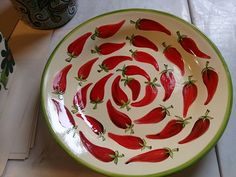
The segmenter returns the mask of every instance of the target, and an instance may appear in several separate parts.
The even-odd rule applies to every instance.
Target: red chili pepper
[[[158,81],[157,80],[155,77],[151,83],[151,81],[148,82],[144,82],[147,84],[145,88],[145,94],[143,98],[141,100],[131,103],[131,106],[136,107],[140,107],[145,106],[152,103],[157,96],[158,92],[157,86],[158,88],[160,85],[154,82]]]
[[[124,47],[125,43],[125,42],[121,43],[104,43],[99,46],[95,46],[95,49],[90,51],[92,52],[90,53],[94,54],[97,53],[101,55],[107,55],[119,50]]]
[[[181,132],[186,125],[187,124],[190,122],[186,121],[192,118],[190,117],[189,117],[185,119],[184,119],[180,117],[176,116],[179,119],[174,119],[169,121],[165,127],[158,133],[154,134],[146,135],[147,138],[152,139],[166,139],[174,136]]]
[[[183,59],[181,55],[176,48],[173,47],[169,45],[167,46],[164,41],[162,44],[165,49],[164,49],[163,53],[168,60],[172,63],[178,67],[181,72],[182,77],[185,73],[184,63]]]
[[[206,66],[202,71],[202,78],[205,85],[207,89],[207,93],[208,95],[206,100],[204,104],[205,105],[207,105],[212,99],[214,95],[217,88],[218,82],[218,78],[219,80],[217,72],[214,71],[214,68],[207,66],[209,65],[209,61],[206,62]]]
[[[139,124],[150,124],[157,123],[163,120],[164,118],[165,120],[166,115],[170,116],[170,113],[168,109],[173,108],[173,106],[172,105],[168,107],[165,107],[161,105],[160,107],[157,107],[152,110],[142,117],[138,119],[134,120],[134,123]]]
[[[73,114],[77,113],[79,109],[82,110],[86,107],[87,101],[87,91],[92,84],[93,83],[90,83],[86,85],[78,90],[73,98],[73,107],[72,105],[73,110],[71,111]]]
[[[129,40],[132,45],[136,47],[140,47],[147,48],[151,49],[155,51],[158,51],[158,47],[150,40],[147,38],[140,35],[132,35],[131,37],[127,36],[126,39],[127,40]]]
[[[212,117],[208,116],[209,110],[207,110],[204,116],[201,116],[195,123],[189,135],[182,140],[177,143],[182,144],[184,144],[194,140],[198,138],[204,134],[208,129],[210,125],[210,119],[214,119]]]
[[[131,89],[132,95],[132,100],[135,101],[138,97],[140,93],[141,87],[141,85],[138,80],[134,79],[135,78],[130,78],[126,76],[125,78],[121,79],[121,81],[124,81],[124,86],[126,86],[126,85]]]
[[[84,134],[80,131],[79,132],[80,138],[82,143],[87,150],[97,159],[103,162],[110,162],[114,161],[115,164],[119,163],[118,162],[118,158],[124,157],[124,154],[119,154],[119,152],[118,151],[114,151],[108,148],[102,147],[94,144],[86,138]]]
[[[132,54],[132,57],[137,61],[150,64],[158,71],[159,71],[159,66],[155,58],[151,55],[145,52],[136,50],[137,51],[129,50]]]
[[[135,156],[129,159],[125,164],[127,164],[135,162],[148,162],[153,163],[160,162],[165,160],[169,157],[173,158],[173,152],[175,151],[179,151],[179,149],[177,148],[173,149],[167,148],[163,148],[161,149],[157,149],[146,152]]]
[[[122,62],[127,61],[132,61],[132,58],[128,56],[112,56],[108,58],[107,58],[103,61],[101,65],[100,66],[99,64],[100,70],[97,71],[99,72],[103,71],[108,72],[110,70],[114,69],[116,66]]]
[[[54,104],[55,107],[57,112],[58,118],[59,121],[61,125],[65,128],[69,128],[76,129],[77,127],[73,117],[69,110],[68,110],[66,106],[54,99],[51,99]]]
[[[67,53],[69,57],[69,58],[66,59],[67,62],[69,62],[73,59],[71,58],[75,58],[79,56],[80,55],[87,40],[91,35],[93,33],[89,32],[87,33],[86,33],[83,35],[79,37],[69,45],[67,49]]]
[[[130,101],[131,100],[129,100],[127,95],[126,94],[121,88],[119,84],[121,77],[122,76],[117,76],[114,80],[112,84],[111,91],[112,91],[111,94],[112,92],[112,97],[115,103],[119,106],[121,107],[119,108],[126,108],[128,112],[131,108],[129,107]]]
[[[118,32],[118,31],[122,26],[125,22],[125,20],[123,20],[119,22],[118,23],[105,25],[98,27],[95,29],[95,33],[91,36],[91,39],[95,40],[96,37],[101,38],[103,39],[108,38],[112,36],[116,33]]]
[[[192,38],[188,37],[185,35],[181,35],[179,31],[176,32],[178,37],[177,41],[180,43],[184,50],[193,55],[197,57],[208,59],[212,58],[208,55],[204,53],[200,50],[195,42]]]
[[[133,126],[132,121],[129,117],[129,116],[124,113],[117,110],[115,108],[112,104],[110,100],[108,100],[107,103],[107,109],[110,120],[115,124],[118,128],[125,129],[125,132],[131,131],[129,132],[132,134],[134,133],[133,128],[134,124]]]
[[[144,77],[149,81],[150,81],[150,77],[146,71],[139,67],[134,65],[130,65],[126,66],[124,65],[122,69],[118,69],[115,71],[121,71],[122,73],[122,75],[123,77],[128,76],[136,75],[140,75]]]
[[[165,65],[164,63],[165,70],[162,71],[161,74],[160,80],[161,84],[163,87],[165,91],[165,94],[163,100],[164,101],[168,100],[172,94],[175,88],[176,81],[174,75],[172,71],[173,71],[172,69],[168,69],[168,65]]]
[[[151,146],[147,146],[146,143],[145,139],[140,138],[140,137],[128,135],[120,135],[109,132],[108,135],[109,137],[120,145],[128,149],[136,150],[140,149],[142,150],[146,148],[150,149],[153,147]]]
[[[105,89],[105,85],[108,80],[113,74],[114,73],[111,73],[107,75],[102,78],[96,83],[95,84],[92,89],[90,93],[90,102],[95,105],[94,106],[93,109],[96,109],[97,108],[97,104],[99,104],[103,102]]]
[[[96,119],[93,117],[86,115],[76,114],[76,116],[84,121],[93,132],[99,136],[100,139],[101,137],[104,142],[105,139],[104,135],[105,133],[105,129],[103,125]]]
[[[167,35],[171,35],[171,33],[168,29],[158,22],[153,20],[141,18],[140,18],[136,21],[129,20],[131,24],[135,24],[135,28],[140,30],[149,31],[156,31],[166,33]]]
[[[91,69],[94,64],[99,58],[96,58],[92,59],[80,67],[77,73],[77,77],[74,78],[79,81],[79,85],[81,86],[83,81],[84,82],[85,82],[89,75],[91,71]]]
[[[70,64],[66,66],[60,71],[58,72],[57,73],[54,78],[53,81],[53,93],[57,94],[59,98],[60,99],[61,99],[61,95],[63,95],[65,93],[67,85],[67,76],[69,71],[72,67],[72,64]]]
[[[197,91],[197,87],[194,83],[197,81],[191,80],[192,76],[189,76],[188,79],[189,80],[185,82],[184,85],[182,92],[183,98],[183,117],[186,117],[189,107],[191,106],[197,97],[198,89]]]

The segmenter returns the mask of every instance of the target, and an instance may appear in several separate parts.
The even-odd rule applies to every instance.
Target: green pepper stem
[[[164,65],[165,70],[168,70],[168,66],[169,65],[165,64]]]
[[[132,24],[136,24],[136,22],[132,20],[130,20],[131,25]]]
[[[181,37],[180,31],[177,31],[176,33],[178,37],[178,38],[182,38]]]
[[[131,49],[128,51],[131,52],[132,56],[134,56],[136,52],[137,51],[134,51]]]
[[[96,54],[98,52],[95,50],[91,49],[91,52],[92,54]]]
[[[148,146],[146,140],[144,139],[141,140],[144,142],[139,144],[142,146],[141,151],[145,149],[145,148],[150,149],[152,149],[152,146]]]
[[[130,131],[130,134],[134,134],[134,129],[133,131],[134,124],[130,124],[132,125],[126,125],[127,128],[125,129],[125,133],[129,131]]]
[[[128,36],[126,36],[126,40],[130,40],[131,42],[131,38]]]
[[[157,78],[156,77],[152,80],[154,81],[147,81],[144,83],[152,86],[155,87],[160,87],[160,84],[156,83],[157,82]]]
[[[163,42],[162,45],[164,48],[167,48],[167,46],[165,42]]]
[[[71,56],[70,56],[64,60],[67,62],[71,62],[71,61],[73,57]]]
[[[164,108],[167,109],[173,108],[173,105],[169,105],[171,106]]]
[[[210,111],[208,108],[205,113],[205,116],[209,116],[208,115]]]
[[[175,148],[170,150],[173,152],[178,152],[179,150],[179,148]]]
[[[96,28],[94,33],[91,37],[92,40],[96,40],[95,39],[99,34],[98,29]]]
[[[208,61],[206,61],[206,66],[205,64],[206,68],[208,68],[210,62]]]

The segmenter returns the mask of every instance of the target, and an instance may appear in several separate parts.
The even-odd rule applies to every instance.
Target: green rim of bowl
[[[207,153],[213,148],[222,135],[226,127],[231,113],[233,100],[233,89],[231,77],[230,73],[223,57],[218,49],[214,43],[204,34],[195,26],[184,20],[174,15],[165,12],[149,9],[143,9],[136,8],[132,9],[124,9],[105,13],[90,19],[84,22],[75,28],[64,37],[58,44],[50,56],[47,62],[43,72],[40,89],[41,109],[42,107],[43,115],[51,133],[59,145],[74,159],[84,165],[100,173],[110,176],[125,177],[140,176],[144,177],[165,176],[180,171],[190,166],[199,160]],[[126,12],[144,12],[160,14],[168,16],[173,18],[180,22],[185,24],[190,27],[198,33],[205,38],[205,39],[211,46],[217,54],[220,59],[223,66],[225,70],[225,73],[228,79],[227,81],[228,85],[228,93],[229,91],[227,106],[225,114],[224,119],[221,126],[218,131],[214,137],[206,147],[194,157],[188,161],[183,164],[171,169],[158,173],[143,175],[128,175],[113,173],[107,171],[96,167],[86,162],[73,154],[69,148],[62,142],[58,136],[53,130],[50,124],[46,110],[45,103],[45,98],[43,97],[45,89],[45,76],[47,72],[48,66],[49,66],[54,55],[58,48],[73,32],[77,30],[81,27],[101,17],[119,13],[123,13]]]

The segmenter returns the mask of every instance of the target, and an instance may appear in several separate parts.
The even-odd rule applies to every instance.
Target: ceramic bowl
[[[216,143],[222,134],[229,119],[232,103],[232,85],[228,69],[222,56],[214,44],[201,32],[197,28],[185,21],[173,15],[153,10],[135,9],[128,9],[104,14],[89,20],[80,25],[70,32],[57,46],[50,57],[44,71],[41,86],[41,99],[43,112],[50,130],[58,143],[64,148],[66,152],[76,160],[96,171],[111,176],[160,176],[167,175],[180,170],[192,164],[208,152]]]

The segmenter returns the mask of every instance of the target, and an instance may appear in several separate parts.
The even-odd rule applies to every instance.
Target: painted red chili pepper
[[[178,67],[181,72],[182,77],[185,73],[184,63],[183,59],[181,55],[176,48],[175,48],[170,45],[167,46],[164,41],[162,44],[164,48],[163,53],[168,60],[176,66]]]
[[[98,120],[91,116],[86,115],[76,114],[77,117],[83,120],[94,133],[98,135],[99,138],[102,138],[103,142],[105,139],[104,135],[105,133],[105,129],[104,127]]]
[[[64,105],[58,101],[54,99],[51,99],[54,104],[55,107],[57,112],[59,123],[65,128],[70,128],[75,129],[77,128],[76,124],[72,115],[65,105]]]
[[[92,84],[93,83],[90,83],[86,85],[78,90],[73,98],[73,107],[72,105],[73,110],[71,112],[74,114],[78,112],[80,110],[82,110],[86,107],[87,103],[87,91]]]
[[[180,117],[176,116],[179,119],[174,119],[169,121],[165,127],[158,133],[147,135],[146,136],[147,138],[152,139],[166,139],[172,137],[176,135],[182,131],[186,125],[187,124],[190,122],[186,121],[190,119],[193,117],[189,117],[185,119],[184,119]]]
[[[161,73],[160,80],[161,84],[163,87],[165,91],[165,94],[163,100],[164,101],[168,100],[172,94],[175,88],[176,82],[173,72],[173,70],[172,69],[168,69],[168,65],[165,65],[164,63],[165,71],[164,69]]]
[[[123,20],[117,23],[105,25],[98,27],[95,29],[95,33],[91,36],[91,39],[95,40],[96,37],[101,38],[103,39],[108,38],[112,36],[116,33],[118,32],[118,31],[122,26],[125,22],[125,20]]]
[[[160,162],[165,160],[169,157],[173,158],[173,152],[178,151],[180,150],[177,148],[172,149],[168,148],[160,148],[162,149],[157,149],[146,152],[135,156],[129,159],[125,164],[127,164],[135,162],[148,162],[153,163]]]
[[[218,79],[218,75],[216,71],[214,71],[214,68],[207,66],[209,65],[209,61],[206,62],[206,66],[202,71],[202,78],[205,85],[207,89],[207,93],[208,95],[206,100],[204,104],[205,105],[207,105],[212,99],[214,95],[217,88],[219,77]]]
[[[125,43],[125,42],[121,43],[104,43],[99,46],[95,46],[95,49],[90,51],[92,52],[90,53],[94,54],[97,53],[101,55],[107,55],[119,50],[124,47]]]
[[[136,75],[140,75],[144,77],[149,81],[150,81],[150,77],[148,73],[146,71],[139,67],[134,65],[130,65],[126,66],[124,65],[122,69],[118,69],[115,71],[121,71],[122,73],[122,75],[123,77],[128,76]]]
[[[145,52],[136,50],[135,51],[131,50],[128,50],[132,53],[132,57],[137,61],[150,64],[158,71],[159,71],[159,66],[155,58],[151,55]]]
[[[156,83],[157,79],[155,77],[151,83],[151,81],[147,82],[144,82],[147,84],[145,88],[145,94],[143,98],[141,100],[131,103],[131,106],[136,107],[140,107],[145,106],[152,103],[155,99],[157,97],[158,91],[157,87],[161,86],[160,85]]]
[[[166,33],[167,35],[171,35],[171,33],[168,29],[158,22],[153,20],[142,18],[142,19],[140,18],[136,21],[129,20],[131,24],[135,24],[135,28],[140,30],[149,31],[156,31]]]
[[[131,89],[132,95],[132,100],[135,101],[138,97],[140,93],[141,87],[141,85],[139,81],[133,78],[130,78],[126,76],[125,78],[121,79],[121,81],[124,81],[124,86],[126,86],[126,85]]]
[[[139,124],[150,124],[157,123],[163,120],[167,115],[170,116],[170,113],[168,109],[173,108],[173,106],[172,105],[168,107],[165,107],[161,105],[160,107],[157,107],[153,109],[145,115],[142,117],[138,119],[134,120],[134,123]]]
[[[91,71],[91,69],[94,64],[98,59],[99,58],[94,58],[87,62],[79,68],[77,73],[77,77],[74,78],[78,81],[79,81],[79,85],[81,86],[83,81],[84,82],[85,82],[89,75]]]
[[[104,97],[105,87],[106,83],[108,80],[113,74],[114,73],[111,73],[107,75],[102,78],[96,83],[95,84],[92,89],[90,93],[90,102],[95,105],[94,106],[93,109],[96,109],[97,108],[97,104],[99,104],[103,102]]]
[[[197,57],[208,59],[212,58],[208,55],[204,53],[200,50],[195,42],[192,38],[188,37],[185,35],[181,35],[179,31],[176,32],[178,37],[177,41],[180,43],[184,50],[193,55]]]
[[[191,131],[187,137],[186,137],[182,140],[177,143],[182,144],[184,144],[194,140],[198,138],[204,134],[208,129],[210,125],[210,119],[214,119],[212,117],[208,116],[208,115],[210,111],[208,109],[203,117],[202,115],[195,123]]]
[[[124,113],[119,111],[116,109],[115,108],[112,104],[110,100],[108,100],[107,103],[107,111],[110,119],[118,128],[125,129],[125,132],[131,131],[129,132],[132,134],[134,133],[133,128],[134,124],[133,126],[132,121],[129,117],[129,116]]]
[[[128,56],[113,56],[109,57],[104,60],[103,61],[101,65],[99,65],[100,69],[100,70],[97,71],[99,72],[103,71],[108,72],[110,70],[114,69],[116,66],[122,62],[127,61],[132,61],[132,58]]]
[[[70,64],[66,66],[60,71],[56,74],[53,80],[53,93],[57,94],[60,100],[61,98],[62,100],[61,96],[65,93],[67,85],[67,77],[68,73],[72,67],[72,64]]]
[[[142,150],[146,148],[150,149],[153,147],[151,146],[147,146],[145,139],[140,138],[140,137],[128,135],[120,135],[109,132],[108,134],[108,138],[109,137],[117,143],[122,146],[128,149],[136,150],[140,149]]]
[[[132,35],[131,37],[127,36],[126,39],[127,40],[129,40],[132,45],[136,47],[148,48],[154,50],[154,51],[158,51],[158,48],[152,41],[145,37],[140,35]]]
[[[119,108],[126,108],[128,112],[131,108],[129,107],[130,101],[131,100],[129,100],[127,95],[126,94],[121,88],[119,84],[120,80],[121,80],[121,76],[119,76],[121,75],[117,76],[114,80],[112,84],[111,90],[113,101],[119,106],[121,107]]]
[[[99,146],[94,144],[86,138],[84,134],[80,131],[79,132],[80,138],[82,143],[84,146],[90,153],[92,155],[97,159],[103,162],[110,162],[114,161],[115,164],[119,163],[118,162],[118,158],[120,158],[124,157],[124,154],[119,154],[119,152],[111,149]]]
[[[197,92],[198,94],[197,86],[193,83],[197,82],[195,80],[191,80],[192,76],[189,76],[188,79],[189,80],[185,82],[184,85],[182,92],[183,98],[183,117],[186,117],[188,111],[190,106],[191,106],[197,97]]]
[[[73,59],[71,58],[75,58],[79,56],[80,55],[87,40],[91,35],[93,33],[89,32],[87,33],[86,33],[79,37],[69,45],[67,49],[67,53],[69,57],[69,58],[66,59],[67,62],[69,62]]]

